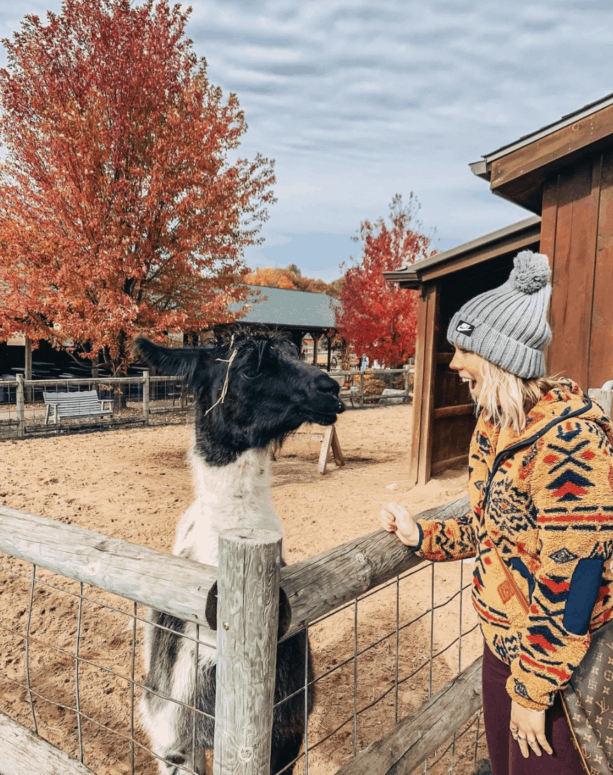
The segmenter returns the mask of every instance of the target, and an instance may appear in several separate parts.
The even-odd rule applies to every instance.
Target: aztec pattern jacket
[[[608,562],[613,554],[613,429],[607,416],[570,380],[561,380],[561,387],[550,390],[528,414],[526,427],[519,435],[511,429],[501,430],[480,417],[472,439],[469,456],[469,493],[472,513],[452,521],[419,520],[423,539],[415,553],[434,562],[476,557],[472,595],[488,647],[512,669],[506,688],[512,699],[529,709],[542,710],[553,704],[555,693],[564,687],[590,647],[590,633],[613,617],[613,576]],[[514,588],[513,582],[525,599],[523,605]],[[487,495],[488,477],[495,470]]]

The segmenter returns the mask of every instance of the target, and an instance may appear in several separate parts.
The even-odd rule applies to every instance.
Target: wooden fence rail
[[[0,552],[66,577],[90,585],[199,625],[200,642],[217,648],[218,691],[216,709],[216,753],[214,775],[239,772],[249,775],[265,771],[266,750],[270,750],[272,707],[270,697],[273,681],[279,598],[288,609],[282,613],[291,633],[424,561],[416,557],[391,534],[378,531],[277,572],[279,537],[222,535],[220,542],[220,562],[225,563],[224,577],[216,578],[218,569],[81,528],[0,506]],[[57,749],[25,730],[17,736],[14,722],[3,724],[0,716],[0,772],[4,775],[25,772],[40,775],[60,771],[76,775],[90,773],[80,764],[53,769]],[[419,728],[426,738],[406,758],[430,755],[444,734],[448,739],[475,701],[457,700],[463,711],[442,720],[442,712],[460,688],[434,697],[423,709],[431,714],[411,717],[394,730],[404,743],[412,741]],[[422,513],[418,517],[446,519],[467,513],[467,497]],[[18,737],[23,754],[18,770],[4,743]],[[355,769],[355,773],[383,774],[389,772],[410,772],[405,768],[395,770]],[[475,684],[468,679],[456,683],[462,690]],[[223,625],[213,632],[218,614]],[[268,662],[260,656],[267,651]],[[272,645],[263,647],[273,636]],[[253,677],[247,686],[245,676]]]
[[[482,669],[482,657],[480,657],[416,711],[397,724],[388,734],[365,749],[338,771],[337,775],[409,775],[441,746],[482,707],[481,679]]]
[[[200,640],[215,647],[216,635],[206,626],[205,609],[208,595],[217,578],[216,568],[161,552],[79,527],[0,506],[0,551],[70,579],[88,584],[133,601],[200,625]]]

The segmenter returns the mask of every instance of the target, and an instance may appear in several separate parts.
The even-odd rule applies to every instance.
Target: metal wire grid
[[[360,750],[378,738],[361,740],[359,732],[359,720],[393,693],[393,717],[390,721],[389,728],[406,714],[406,709],[400,714],[399,690],[426,670],[427,674],[423,680],[428,698],[454,675],[446,675],[445,680],[436,681],[434,677],[435,662],[454,646],[458,648],[457,675],[466,665],[462,665],[462,643],[479,628],[476,622],[463,631],[464,597],[471,585],[464,583],[464,563],[460,563],[460,580],[458,588],[441,602],[435,603],[435,565],[428,563],[399,576],[310,624],[307,628],[307,635],[319,625],[332,621],[344,612],[350,612],[353,620],[352,633],[353,653],[317,674],[311,682],[305,680],[304,692],[305,712],[308,705],[308,692],[313,691],[329,677],[350,666],[353,680],[352,692],[346,703],[346,715],[317,740],[312,728],[321,724],[312,717],[316,715],[317,705],[309,723],[305,725],[304,749],[296,760],[280,771],[279,775],[297,763],[303,765],[305,775],[311,770],[316,775],[319,766],[309,766],[312,756],[322,750],[324,762],[334,755],[337,762],[339,745],[330,745],[348,726],[351,731],[350,747],[345,744],[346,757],[355,757]],[[466,765],[468,748],[472,748],[472,759],[476,764],[478,752],[483,753],[483,734],[480,730],[480,719],[478,713],[463,729],[453,736],[448,745],[416,771],[436,775],[444,773],[460,773],[457,767],[459,749],[462,762]],[[364,703],[360,703],[360,679],[359,660],[391,639],[394,639],[394,677],[392,685]],[[395,593],[395,628],[360,648],[358,634],[360,605],[392,588]],[[400,616],[401,583],[419,574],[430,574],[430,604],[427,610],[402,623]],[[400,676],[401,635],[425,620],[429,636],[428,655],[416,668],[404,675]],[[457,636],[437,650],[434,649],[435,614],[457,601],[459,605],[459,623]],[[327,709],[326,702],[319,698],[318,705],[325,715]],[[475,732],[474,742],[466,743],[471,730]],[[303,675],[309,675],[306,663]],[[296,693],[281,701],[288,702]],[[460,775],[468,775],[465,767]],[[296,774],[302,771],[297,768]]]
[[[8,699],[8,692],[3,692],[3,710],[44,738],[95,771],[131,775],[142,772],[145,764],[151,767],[159,756],[152,751],[138,725],[137,701],[145,687],[142,678],[143,671],[140,659],[142,644],[138,633],[146,626],[153,626],[136,604],[120,599],[120,605],[113,605],[101,599],[115,597],[89,586],[90,594],[86,594],[83,583],[67,581],[67,586],[48,580],[57,576],[31,565],[30,575],[25,571],[26,563],[9,559],[0,568],[4,575],[2,592],[6,592],[6,584],[19,579],[24,583],[21,599],[28,600],[24,632],[0,620],[0,654],[6,650],[0,686],[5,682],[25,693],[25,703]],[[126,618],[127,627],[123,627],[122,645],[128,653],[127,671],[105,665],[82,652],[84,636],[84,604],[89,604],[103,614],[93,618],[102,626],[94,628],[92,638],[100,647],[109,612]],[[74,634],[70,636],[74,643],[73,650],[60,644],[62,635],[55,633],[58,643],[34,633],[33,620],[37,602],[36,593],[43,588],[69,597],[76,605]],[[103,681],[93,671],[119,682],[124,688],[128,709],[128,719],[111,725],[108,710],[98,717],[85,708],[82,674],[85,669],[88,687]],[[72,679],[65,668],[57,680],[48,680],[55,660],[47,658],[43,671],[38,670],[53,691],[38,688],[33,673],[32,651],[36,648],[56,656],[55,665],[63,668],[72,663]],[[159,692],[147,689],[151,694],[187,708],[192,715],[192,757],[196,759],[197,719],[211,716],[187,703],[178,701]],[[20,662],[15,653],[19,641],[23,647],[23,668],[19,677],[11,676],[6,666]],[[198,665],[200,641],[199,627],[195,625],[195,636],[181,635],[194,643],[194,671]],[[90,743],[102,730],[112,736],[112,743],[104,738],[96,751]],[[118,744],[123,744],[124,756],[108,758],[108,751],[117,749]],[[38,617],[49,616],[44,599],[39,605]],[[176,764],[176,771],[195,775],[192,769]],[[53,726],[59,713],[63,723],[60,729]],[[71,730],[69,715],[75,715],[76,729]],[[95,734],[86,734],[87,723],[96,728]],[[62,620],[65,641],[69,636],[65,630],[66,622]],[[168,627],[154,625],[160,629],[172,632]],[[101,687],[100,696],[110,689]],[[51,601],[59,605],[58,595]],[[66,691],[65,684],[71,685],[70,691]],[[61,734],[49,735],[50,730]],[[88,738],[90,750],[87,756]]]
[[[9,560],[12,566],[0,565],[1,570],[28,583],[29,600],[24,633],[0,622],[0,634],[15,636],[24,643],[25,669],[22,681],[5,674],[4,678],[26,692],[31,725],[35,732],[39,732],[36,703],[42,701],[76,716],[76,745],[67,745],[69,753],[87,765],[84,723],[111,734],[128,746],[124,761],[114,761],[112,772],[133,775],[143,763],[137,761],[137,752],[154,759],[158,757],[151,751],[138,728],[136,701],[143,689],[138,625],[149,625],[146,616],[140,615],[136,604],[121,600],[117,606],[98,598],[110,596],[93,588],[86,595],[83,584],[68,581],[68,587],[49,580],[53,575],[45,571],[42,578],[33,565],[30,574],[21,569],[28,564]],[[307,635],[327,624],[336,627],[335,619],[344,614],[352,620],[351,654],[335,661],[332,666],[318,671],[311,683],[307,679],[302,690],[306,717],[310,692],[321,687],[326,680],[350,668],[352,679],[344,707],[341,699],[340,715],[329,730],[315,717],[318,707],[327,714],[325,698],[320,698],[310,722],[306,725],[303,751],[298,758],[297,775],[303,766],[306,775],[310,767],[314,775],[319,768],[312,755],[324,760],[343,746],[350,757],[374,740],[360,736],[360,721],[373,709],[390,716],[381,704],[393,694],[393,715],[389,720],[390,729],[407,711],[400,699],[400,689],[417,677],[423,693],[429,698],[441,682],[434,679],[434,664],[454,646],[458,649],[457,674],[462,670],[462,645],[478,625],[463,629],[464,595],[471,585],[465,584],[462,566],[458,588],[438,603],[435,599],[435,573],[433,564],[429,563],[417,567],[314,622],[307,629]],[[90,604],[102,611],[125,616],[130,634],[123,645],[130,650],[126,672],[101,664],[82,651],[84,604]],[[45,588],[69,595],[77,603],[74,651],[43,640],[32,629],[36,589]],[[82,671],[94,669],[121,682],[128,694],[129,722],[120,730],[84,709],[82,701]],[[33,646],[46,648],[72,662],[74,673],[74,702],[61,701],[37,689],[31,673],[31,652]],[[360,643],[360,607],[391,590],[395,602],[394,629],[365,644]],[[481,744],[480,723],[478,717],[456,734],[443,751],[437,753],[419,772],[456,773],[458,757],[465,763],[468,757],[466,739],[471,730],[475,731],[474,761]],[[382,646],[393,653],[393,682],[376,696],[363,699],[362,682],[367,683],[360,662]],[[430,603],[428,609],[405,621],[401,621],[401,587],[419,574],[430,574]],[[427,656],[413,669],[403,674],[401,670],[402,635],[423,624],[429,635]],[[458,634],[435,651],[435,618],[437,613],[457,601],[459,609]],[[192,748],[195,759],[197,718],[207,715],[194,707],[154,692],[157,696],[188,708],[193,718]],[[195,639],[187,634],[182,636],[194,642],[194,670],[198,664],[200,637],[197,631]],[[452,677],[448,670],[441,673],[444,683]],[[350,729],[350,745],[347,751],[345,730]],[[193,773],[190,769],[177,765],[177,772]],[[315,648],[315,664],[321,661]],[[318,734],[316,727],[324,728],[325,734]],[[304,664],[304,675],[308,676],[308,664]]]
[[[141,378],[115,380],[94,378],[87,380],[70,380],[62,379],[41,381],[40,385],[27,382],[24,391],[24,435],[41,435],[61,433],[89,432],[93,430],[135,424],[140,425],[145,422],[144,386]],[[159,425],[185,421],[185,412],[193,406],[195,396],[187,388],[182,378],[150,377],[148,424]],[[84,390],[96,390],[100,399],[114,401],[113,416],[70,418],[63,418],[59,424],[45,424],[46,410],[43,397],[43,392],[78,392]],[[18,437],[19,415],[17,400],[17,382],[10,382],[0,380],[0,439]]]

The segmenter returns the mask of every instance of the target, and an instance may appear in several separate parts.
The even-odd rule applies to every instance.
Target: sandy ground
[[[459,596],[460,573],[468,584],[471,565],[452,563],[424,568],[311,628],[311,638],[317,683],[317,703],[309,724],[308,768],[312,775],[331,775],[358,750],[374,741],[472,661],[480,653],[481,641],[477,630],[462,639],[461,654],[457,642],[461,620],[464,633],[476,624],[467,591]],[[176,523],[192,500],[192,481],[186,458],[192,434],[189,427],[178,426],[1,442],[0,504],[170,552]],[[393,499],[406,505],[415,513],[463,496],[466,488],[466,468],[447,471],[423,487],[407,488],[411,406],[396,406],[350,411],[341,416],[336,427],[347,465],[339,469],[332,461],[324,477],[317,472],[318,442],[290,438],[273,466],[273,502],[285,525],[288,560],[295,563],[376,529],[381,505]],[[2,711],[32,728],[32,715],[26,685],[25,632],[30,625],[30,679],[39,733],[74,756],[79,756],[75,659],[79,606],[78,585],[39,570],[28,617],[32,568],[0,554],[0,701]],[[99,774],[118,775],[131,772],[130,729],[141,744],[148,743],[131,708],[132,604],[88,588],[81,606],[78,676],[84,763]],[[474,731],[457,744],[455,773],[472,773]],[[134,751],[134,772],[154,775],[158,767],[138,744]],[[136,628],[135,680],[142,680],[141,626]],[[439,657],[429,666],[430,642]],[[431,772],[446,772],[449,760]],[[427,613],[433,599],[436,613]],[[354,719],[354,694],[359,713]],[[305,772],[302,760],[295,773]],[[62,592],[41,582],[62,587]]]

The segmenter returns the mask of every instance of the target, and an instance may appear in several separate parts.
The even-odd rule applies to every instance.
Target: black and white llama
[[[185,376],[196,394],[195,438],[191,458],[197,496],[178,524],[173,554],[211,565],[218,565],[218,532],[245,526],[282,531],[281,521],[273,509],[270,491],[270,447],[306,422],[330,425],[345,408],[338,397],[339,385],[322,371],[301,361],[294,345],[281,336],[240,332],[202,348],[169,349],[139,338],[135,347],[158,373]],[[205,750],[213,748],[214,722],[198,714],[195,762],[193,754],[193,714],[180,704],[163,699],[159,694],[192,705],[213,716],[215,701],[215,651],[200,645],[198,654],[199,670],[195,676],[195,626],[153,610],[147,630],[145,645],[146,686],[140,706],[142,722],[149,735],[163,775],[176,775],[184,768],[205,774]],[[304,690],[308,643],[303,632],[282,641],[278,646],[271,765],[271,774],[284,769],[290,775],[305,733]],[[315,694],[309,690],[309,713]]]

